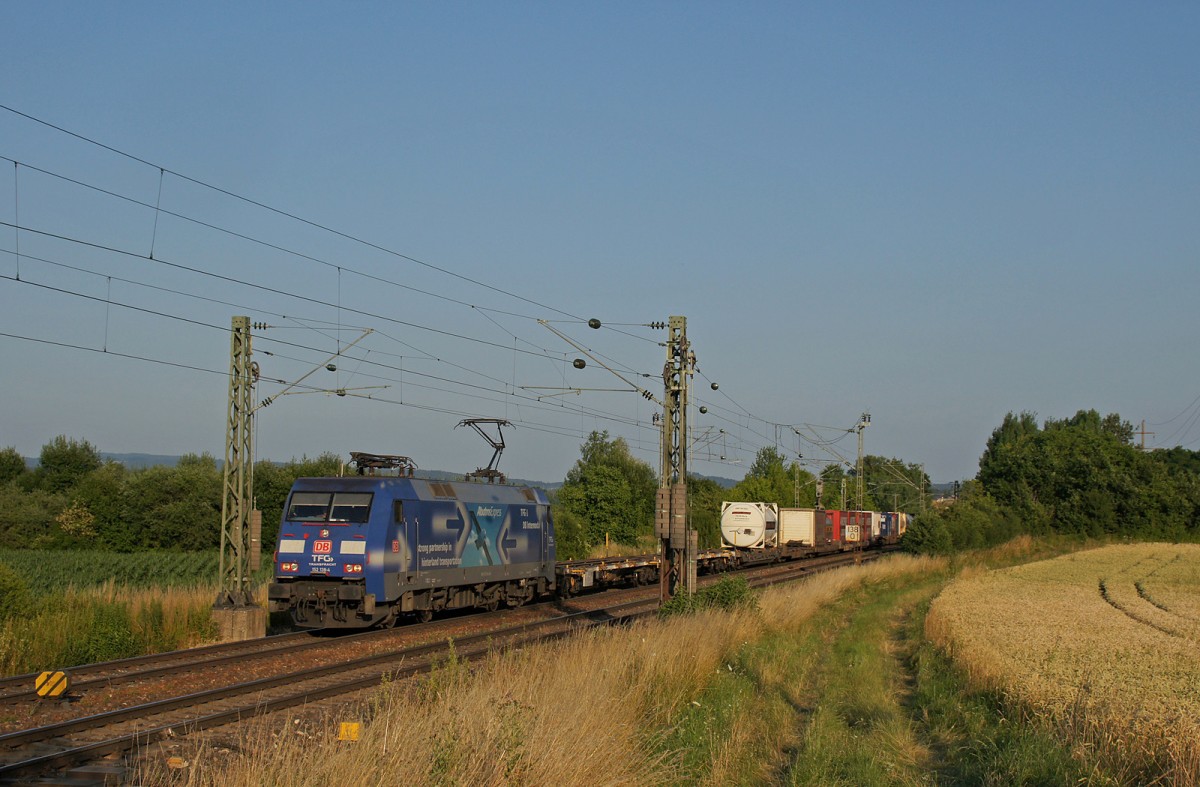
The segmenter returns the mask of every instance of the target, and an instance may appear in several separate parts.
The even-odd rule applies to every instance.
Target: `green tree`
[[[824,467],[820,474],[821,492],[819,506],[828,509],[841,509],[846,507],[850,498],[849,491],[851,480],[841,464],[829,464]],[[843,481],[846,485],[846,495],[843,499]]]
[[[776,446],[771,445],[760,449],[757,454],[747,474],[746,478],[770,478],[785,471],[785,458]]]
[[[54,493],[41,489],[25,490],[16,481],[0,487],[0,547],[21,549],[53,546],[57,529],[55,519],[69,502],[64,493]]]
[[[798,463],[787,464],[784,457],[774,445],[760,449],[746,476],[723,499],[740,501],[773,503],[783,507],[812,507],[815,503],[815,480],[812,474],[800,468]],[[799,488],[799,498],[797,501],[797,488]]]
[[[1185,473],[1200,476],[1200,451],[1193,451],[1178,446],[1170,449],[1161,449],[1151,452],[1150,456],[1164,465],[1174,474]]]
[[[1122,420],[1118,414],[1110,413],[1102,418],[1095,409],[1080,410],[1070,418],[1058,420],[1052,419],[1047,419],[1043,428],[1048,431],[1058,429],[1072,429],[1101,434],[1105,434],[1115,438],[1121,443],[1132,444],[1134,431],[1133,425],[1129,422]]]
[[[72,486],[89,473],[100,467],[102,463],[98,450],[86,440],[78,441],[59,435],[43,446],[36,474],[42,487],[52,492],[61,491]]]
[[[1025,437],[1038,433],[1040,429],[1037,422],[1036,414],[1026,411],[1016,415],[1010,411],[1005,416],[1001,425],[994,430],[991,436],[987,441],[984,452],[979,463],[981,473],[986,473],[985,468],[996,459],[998,453],[1003,447],[1015,444]]]
[[[868,510],[905,511],[916,511],[929,506],[931,482],[921,466],[894,458],[866,455],[864,459],[864,477],[870,504]]]
[[[632,495],[628,483],[616,467],[602,464],[589,468],[581,477],[578,483],[566,485],[560,489],[559,499],[564,508],[576,516],[585,524],[584,531],[587,544],[592,547],[609,539],[625,544],[635,544],[638,532],[632,519],[634,508]]]
[[[130,476],[129,498],[138,501],[137,511],[130,514],[131,528],[136,534],[133,546],[140,548],[197,551],[219,546],[222,481],[214,462],[190,461],[175,467],[160,466],[147,468]]]
[[[691,476],[687,479],[689,496],[689,520],[692,528],[696,530],[699,547],[703,549],[719,547],[721,543],[720,524],[721,502],[732,499],[729,491],[710,479]]]
[[[565,506],[558,505],[557,496],[552,500],[553,512],[553,520],[558,561],[573,560],[586,558],[589,552],[584,524]]]
[[[654,473],[648,464],[633,458],[625,441],[621,438],[609,439],[607,432],[592,432],[581,448],[581,457],[569,471],[557,496],[559,506],[582,525],[583,538],[588,548],[604,542],[605,535],[621,543],[635,544],[638,536],[652,533],[655,494],[658,486]]]
[[[14,447],[6,447],[0,451],[0,486],[7,484],[25,474],[27,470],[24,458],[18,453]]]
[[[964,485],[957,500],[947,506],[931,509],[916,518],[920,525],[909,546],[923,545],[913,551],[945,555],[948,551],[991,547],[1007,542],[1024,531],[1020,520],[993,500],[978,482],[969,479]],[[924,546],[928,542],[934,546]],[[932,552],[934,548],[942,551]]]
[[[982,457],[978,479],[992,500],[1015,515],[1031,533],[1058,532],[1098,537],[1108,535],[1177,539],[1195,536],[1200,508],[1200,480],[1189,472],[1173,472],[1170,466],[1153,455],[1136,450],[1130,443],[1128,425],[1115,414],[1102,418],[1094,411],[1079,411],[1073,418],[1047,421],[1045,430],[1025,431],[1012,439],[1000,441]]]
[[[917,516],[909,525],[900,543],[903,550],[912,554],[933,555],[943,555],[950,554],[954,548],[953,540],[943,518],[935,512],[930,511]]]
[[[57,545],[62,548],[103,548],[117,551],[130,552],[142,546],[143,510],[141,502],[132,496],[130,478],[134,473],[118,462],[107,462],[79,481],[72,490],[72,497],[82,503],[94,517],[94,528],[97,535],[92,539],[77,539],[65,538]]]

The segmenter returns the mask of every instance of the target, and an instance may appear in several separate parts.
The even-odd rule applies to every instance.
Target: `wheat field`
[[[937,597],[926,620],[927,632],[979,686],[999,690],[1036,718],[1055,726],[1071,747],[1090,750],[1129,783],[1153,779],[1162,783],[1196,784],[1200,773],[1200,545],[1138,544],[1104,547],[1002,570],[965,572]]]

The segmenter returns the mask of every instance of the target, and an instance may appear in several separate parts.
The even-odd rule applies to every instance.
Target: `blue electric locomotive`
[[[437,611],[449,609],[515,607],[555,589],[555,541],[548,500],[541,489],[488,483],[440,482],[407,477],[351,476],[335,478],[301,478],[294,483],[284,510],[275,557],[275,580],[267,591],[271,611],[289,611],[298,626],[317,628],[354,628],[393,624],[405,612],[425,622]]]

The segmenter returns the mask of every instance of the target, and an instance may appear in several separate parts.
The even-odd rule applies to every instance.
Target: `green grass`
[[[1076,762],[1048,731],[1026,720],[994,694],[971,692],[953,664],[924,639],[923,623],[928,604],[948,577],[944,575],[889,580],[854,591],[819,613],[798,633],[770,632],[748,644],[717,674],[701,697],[677,717],[656,745],[661,752],[674,754],[686,776],[680,783],[826,785],[1055,785],[1105,782],[1093,764]]]
[[[708,774],[721,746],[720,737],[738,722],[739,716],[747,705],[763,705],[753,676],[738,659],[721,669],[705,691],[676,717],[674,723],[656,743],[655,748],[661,754],[674,757],[680,773],[686,775],[680,784],[691,784],[701,780]],[[768,756],[772,753],[765,747],[748,747],[740,753],[746,769],[752,769],[754,758]],[[724,784],[754,784],[750,778],[730,780],[724,780]],[[776,707],[773,714],[777,719],[785,717]]]
[[[812,675],[813,713],[805,726],[802,742],[782,773],[784,783],[800,785],[815,784],[865,785],[870,784],[918,784],[924,781],[926,753],[904,701],[908,691],[907,679],[895,652],[902,646],[893,635],[896,618],[918,598],[931,596],[941,582],[927,580],[914,585],[908,582],[874,586],[858,591],[834,608],[843,614],[832,637],[816,655],[819,666]],[[828,611],[823,617],[837,617]]]

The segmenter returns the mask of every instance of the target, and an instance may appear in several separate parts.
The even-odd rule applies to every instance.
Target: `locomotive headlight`
[[[362,573],[363,568],[361,564],[344,564],[344,573],[350,574],[351,573]]]

